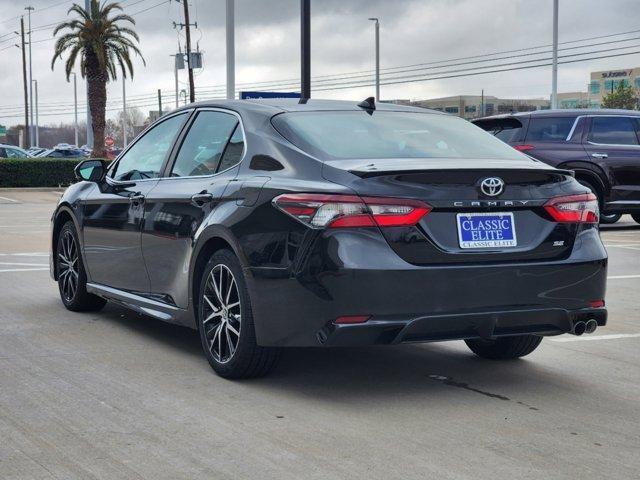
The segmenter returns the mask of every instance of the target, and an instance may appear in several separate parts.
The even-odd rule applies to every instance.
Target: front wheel
[[[522,357],[527,355],[534,351],[540,344],[542,340],[542,336],[532,335],[521,335],[498,338],[493,340],[475,339],[464,340],[468,347],[477,355],[483,358],[504,360],[505,359],[513,359]]]
[[[222,250],[215,253],[206,266],[201,279],[199,292],[198,315],[198,327],[205,356],[216,373],[224,378],[247,378],[263,376],[270,372],[276,365],[280,353],[279,349],[257,346],[251,302],[241,266],[235,255],[230,250]]]
[[[635,222],[639,223],[640,225],[640,213],[636,213],[631,215]]]
[[[106,303],[105,299],[89,293],[86,289],[87,277],[80,253],[79,243],[73,221],[69,220],[62,228],[58,237],[55,255],[56,268],[60,297],[65,307],[72,311],[96,311],[102,309]]]

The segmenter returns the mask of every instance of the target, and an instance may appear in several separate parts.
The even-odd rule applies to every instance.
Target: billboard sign
[[[300,99],[302,95],[298,92],[284,92],[262,91],[244,91],[240,93],[240,99],[276,99],[287,98]]]

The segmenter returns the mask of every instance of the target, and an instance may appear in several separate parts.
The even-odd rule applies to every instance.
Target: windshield
[[[274,127],[287,139],[295,145],[310,154],[325,160],[347,159],[436,158],[521,159],[521,154],[483,130],[461,118],[439,114],[404,112],[388,112],[376,111],[371,115],[364,111],[316,111],[312,112],[297,112],[281,114],[273,118]]]

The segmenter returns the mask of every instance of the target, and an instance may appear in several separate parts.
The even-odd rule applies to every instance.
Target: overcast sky
[[[379,17],[381,22],[381,68],[424,63],[549,44],[552,37],[552,0],[312,0],[312,77],[372,70],[374,63],[374,29],[367,17]],[[299,0],[236,0],[236,76],[238,84],[299,79]],[[147,67],[136,59],[134,80],[127,83],[127,96],[146,111],[157,108],[153,96],[159,88],[169,97],[163,100],[173,106],[173,54],[185,37],[171,23],[183,21],[181,3],[165,0],[127,0],[120,2],[127,13],[134,14]],[[549,98],[551,77],[550,67],[536,69],[382,86],[382,99],[401,98],[420,99],[463,94],[479,94],[483,88],[486,95],[521,98]],[[35,8],[32,14],[33,36],[33,75],[39,82],[40,124],[48,124],[72,120],[73,88],[64,78],[63,63],[58,63],[52,72],[50,65],[53,47],[52,30],[37,27],[64,20],[71,1],[49,0],[29,0]],[[639,32],[619,38],[640,38],[640,0],[560,0],[560,42],[635,30]],[[196,73],[196,91],[201,87],[209,98],[225,83],[225,0],[191,0],[191,17],[199,26],[192,33],[193,41],[204,53],[204,68]],[[10,32],[19,29],[19,18],[28,0],[0,0],[0,124],[11,125],[21,122],[22,83],[20,50],[12,46],[19,39]],[[640,54],[561,65],[559,72],[559,91],[586,90],[590,71],[640,66]],[[311,93],[318,98],[362,99],[374,93],[373,86]],[[120,81],[108,85],[110,117],[119,109],[123,85]],[[180,74],[180,88],[185,88],[187,77],[184,69]],[[589,48],[593,51],[617,47],[611,44]],[[84,99],[84,85],[79,84],[79,98]],[[639,40],[617,44],[638,46]],[[281,90],[296,90],[295,85]]]

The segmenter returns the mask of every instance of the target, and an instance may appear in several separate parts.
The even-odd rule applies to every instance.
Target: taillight
[[[562,223],[598,223],[599,219],[599,211],[597,198],[593,193],[558,197],[550,199],[544,206],[547,212],[552,216],[555,221]]]
[[[433,208],[427,204],[420,201],[404,199],[369,197],[360,197],[353,195],[312,194],[283,194],[273,200],[274,205],[279,209],[311,227],[318,228],[330,228],[408,226],[414,226]]]
[[[519,151],[529,151],[534,149],[535,148],[533,145],[527,144],[522,144],[518,145],[515,145],[512,147]]]

